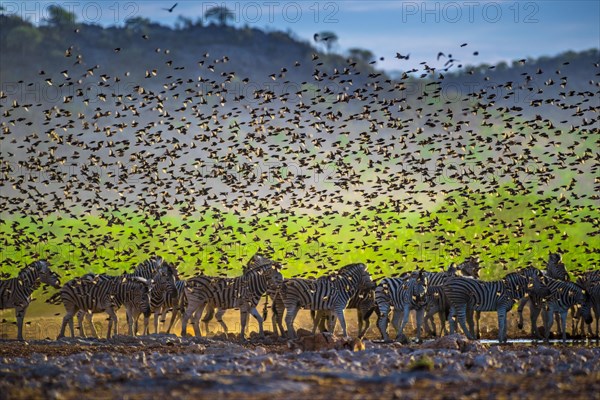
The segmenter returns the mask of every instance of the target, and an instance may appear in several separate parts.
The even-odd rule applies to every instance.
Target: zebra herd
[[[256,253],[244,268],[240,276],[232,278],[198,275],[186,280],[180,280],[176,267],[156,255],[137,266],[132,272],[116,276],[101,274],[87,274],[69,281],[61,287],[57,274],[51,271],[47,261],[36,261],[22,269],[16,278],[0,281],[0,309],[15,308],[17,317],[18,339],[23,341],[23,320],[33,292],[40,282],[61,289],[46,302],[64,305],[66,311],[58,338],[63,337],[68,324],[71,336],[75,336],[73,317],[77,314],[79,333],[85,337],[83,319],[87,320],[93,336],[98,336],[92,321],[93,314],[103,312],[109,314],[107,337],[118,334],[118,318],[116,312],[121,306],[125,308],[129,335],[137,335],[139,316],[144,315],[143,334],[149,334],[149,318],[154,313],[154,332],[159,333],[159,321],[165,321],[168,311],[173,313],[166,331],[170,332],[177,318],[181,318],[182,335],[187,335],[187,326],[190,322],[196,336],[201,336],[200,320],[204,312],[205,329],[208,333],[208,323],[214,316],[226,332],[223,316],[227,309],[240,309],[241,336],[244,340],[249,314],[257,320],[260,337],[264,336],[263,324],[268,305],[261,316],[256,308],[264,295],[272,300],[271,309],[274,334],[291,339],[296,337],[294,322],[300,309],[310,310],[313,321],[312,333],[319,329],[333,331],[339,321],[343,335],[347,336],[345,309],[357,309],[358,336],[363,338],[369,329],[371,315],[377,315],[377,326],[383,340],[389,340],[388,323],[390,317],[398,338],[402,336],[412,311],[416,313],[416,338],[420,341],[423,327],[428,334],[455,333],[458,325],[470,339],[480,338],[479,320],[481,312],[497,312],[499,342],[507,342],[507,314],[518,302],[519,328],[523,329],[523,309],[530,306],[531,334],[536,338],[542,338],[537,326],[538,316],[543,315],[544,337],[547,341],[555,318],[562,338],[566,340],[567,316],[570,309],[573,319],[572,330],[592,334],[592,322],[595,314],[595,334],[597,338],[600,313],[600,270],[581,274],[572,282],[559,254],[550,254],[545,270],[528,267],[509,273],[498,281],[479,280],[479,261],[473,256],[440,272],[415,271],[398,277],[388,277],[374,282],[365,264],[357,263],[345,266],[332,273],[315,279],[283,278],[281,264]],[[434,321],[436,314],[440,323],[439,332]]]

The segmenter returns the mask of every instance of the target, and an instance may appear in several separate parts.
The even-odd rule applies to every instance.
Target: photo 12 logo
[[[36,25],[51,22],[73,23],[78,22],[93,24],[99,24],[103,23],[116,25],[124,22],[128,19],[138,16],[140,11],[140,3],[131,1],[95,1],[59,1],[55,2],[49,1],[3,1],[0,3],[2,15],[19,17]],[[62,19],[67,17],[67,21]]]
[[[461,2],[449,1],[423,1],[417,2],[403,1],[401,7],[402,23],[416,22],[427,23],[477,23],[481,22],[492,23],[507,22],[511,21],[515,23],[538,23],[539,19],[540,3],[532,1],[525,2],[493,1],[465,1]]]

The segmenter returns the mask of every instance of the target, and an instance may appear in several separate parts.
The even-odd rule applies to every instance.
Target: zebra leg
[[[421,332],[423,321],[424,314],[424,310],[425,309],[421,308],[417,310],[416,311],[416,315],[417,335],[417,340],[420,344],[421,340]]]
[[[260,338],[264,338],[264,334],[263,325],[264,320],[263,319],[259,312],[258,312],[256,308],[251,308],[250,312],[253,317],[257,320],[259,328],[259,336]]]
[[[438,311],[433,308],[428,308],[426,313],[424,317],[424,323],[425,333],[428,335],[438,336],[436,334],[436,326],[435,324],[434,317],[437,312]]]
[[[472,340],[474,339],[473,335],[469,329],[468,329],[466,324],[467,312],[467,305],[465,304],[461,304],[461,305],[455,308],[456,316],[458,320],[459,324],[463,330],[463,331],[468,338]]]
[[[85,316],[83,311],[81,310],[76,313],[78,324],[78,329],[80,333],[80,336],[85,338],[86,337],[84,329],[84,322],[83,324],[84,316]]]
[[[205,326],[205,331],[207,335],[209,332],[209,322],[214,318],[215,314],[215,307],[211,305],[207,310],[205,315],[201,322],[203,322]],[[225,327],[223,332],[227,333],[227,328]],[[218,322],[222,323],[221,321]]]
[[[523,322],[523,312],[525,307],[530,301],[529,296],[528,298],[527,296],[522,298],[519,302],[517,310],[518,317],[518,321],[517,325],[518,329],[523,330],[524,325]],[[530,305],[530,311],[533,307],[533,304]]]
[[[226,313],[226,309],[222,309],[220,307],[217,311],[217,313],[215,314],[217,322],[220,324],[225,334],[226,333],[227,335],[228,331],[228,328],[226,324],[223,319],[224,314]],[[214,308],[212,311],[214,312]]]
[[[553,323],[554,311],[551,309],[549,309],[545,311],[546,317],[544,321],[545,341],[548,342],[549,340],[550,333]]]
[[[66,335],[64,335],[67,323],[71,322],[72,323],[73,315],[74,317],[75,310],[68,310],[63,318],[63,319],[59,335],[58,334],[57,340],[62,338]],[[70,326],[71,328],[71,334],[73,338],[74,336],[74,328],[72,324]]]
[[[475,315],[476,333],[476,338],[479,339],[481,338],[480,329],[480,325],[481,313],[480,311],[476,311]]]
[[[115,337],[118,333],[118,318],[116,314],[114,308],[110,307],[105,310],[108,315],[109,313],[109,318],[107,334],[107,339],[111,339],[111,332],[114,322],[115,328],[114,336],[115,334]]]
[[[342,329],[343,335],[343,337],[347,337],[347,330],[344,312],[344,309],[342,308],[338,309],[336,309],[335,312],[336,315],[339,320]]]
[[[456,318],[455,320],[456,314],[456,310],[455,306],[451,306],[449,311],[448,314],[449,328],[449,332],[450,334],[454,334],[456,330]]]
[[[88,320],[88,324],[89,324],[91,329],[92,335],[94,338],[98,338],[98,334],[95,328],[93,318],[93,313],[88,313],[86,316]]]
[[[562,327],[560,323],[560,319],[561,317],[559,312],[557,310],[554,314],[554,318],[557,320],[558,332],[557,332],[559,336],[562,336]]]
[[[378,305],[379,309],[379,313],[377,323],[378,328],[380,332],[381,336],[384,341],[390,341],[387,331],[389,314],[390,310],[389,305],[383,303]]]
[[[294,305],[292,306],[286,306],[286,314],[285,319],[287,331],[287,335],[289,339],[294,339],[296,338],[296,334],[293,325],[295,319],[298,312],[298,307]]]
[[[475,327],[474,320],[474,311],[472,308],[468,307],[466,310],[466,320],[471,338],[476,339]]]
[[[172,310],[172,314],[170,322],[166,331],[167,334],[169,334],[179,315],[179,308],[174,306]],[[166,314],[165,316],[165,321],[166,319]]]
[[[403,330],[406,325],[407,324],[410,317],[410,311],[411,311],[408,305],[407,305],[402,312],[402,316],[403,316],[401,325],[398,328],[398,323],[400,314],[400,310],[398,309],[394,310],[393,323],[396,328],[397,332],[396,340],[400,339],[403,334]]]
[[[541,336],[538,329],[537,324],[538,317],[541,311],[541,308],[536,306],[531,301],[530,308],[531,332],[531,334],[534,338],[538,338],[541,339]]]
[[[562,340],[564,344],[566,341],[566,331],[567,319],[568,309],[564,310],[561,310],[559,314],[561,318],[560,317],[559,323],[562,327]]]
[[[23,335],[23,330],[24,318],[27,307],[28,306],[19,306],[21,307],[16,307],[15,310],[17,325],[18,332],[17,335],[17,340],[22,341],[24,340]]]
[[[504,343],[507,341],[506,334],[506,326],[507,312],[504,308],[500,308],[497,312],[498,324],[498,339],[499,343]]]
[[[314,310],[310,310],[310,313],[313,324],[312,329],[312,335],[315,335],[316,331],[318,325],[320,325],[320,322],[323,317],[323,315],[322,311],[318,310],[319,311]],[[323,332],[323,330],[320,331]]]
[[[193,317],[195,309],[198,307],[190,301],[187,306],[182,313],[181,328],[181,336],[187,336],[187,324],[189,320]],[[199,336],[199,332],[198,334],[195,336]]]
[[[192,323],[194,330],[195,336],[198,337],[202,337],[199,325],[199,322],[203,312],[206,305],[206,303],[204,303],[199,306],[192,316]]]
[[[244,342],[246,340],[245,337],[245,333],[248,320],[248,310],[240,308],[240,312],[241,332],[241,338]]]
[[[276,296],[273,300],[272,311],[272,323],[274,332],[277,334],[277,327],[280,331],[279,336],[284,337],[286,336],[286,331],[283,325],[283,317],[285,310],[285,306],[282,301],[280,296]]]
[[[159,315],[161,314],[162,310],[161,308],[157,308],[154,312],[154,328],[155,334],[158,334],[159,332]]]

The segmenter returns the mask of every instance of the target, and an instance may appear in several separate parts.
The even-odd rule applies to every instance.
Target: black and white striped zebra
[[[562,340],[566,342],[566,327],[567,313],[572,307],[579,306],[589,308],[590,304],[586,297],[586,293],[583,288],[574,283],[550,278],[546,277],[543,283],[550,290],[550,295],[544,298],[544,311],[546,315],[544,321],[545,339],[548,341],[555,313],[559,314],[558,322],[560,331],[562,332]],[[583,314],[589,319],[585,323],[591,323],[589,310],[584,310]]]
[[[204,318],[202,318],[206,332],[209,332],[209,323],[216,315],[216,319],[224,332],[228,332],[228,328],[223,319],[223,317],[227,309],[221,309],[214,306],[214,304],[210,304],[204,309],[206,310]],[[282,265],[264,256],[257,252],[250,259],[247,264],[243,267],[242,271],[244,274],[255,268],[262,267],[268,265],[272,265],[281,270]],[[268,302],[269,296],[273,299],[277,298],[278,289],[276,290],[267,290],[266,295],[267,301],[265,302],[265,306],[262,317],[264,322],[267,316]],[[231,278],[223,278],[226,279],[233,279]]]
[[[225,310],[233,308],[240,308],[241,330],[241,337],[245,339],[245,330],[250,313],[257,321],[259,325],[259,334],[263,337],[263,320],[256,308],[262,296],[268,291],[275,291],[284,279],[279,270],[279,264],[269,263],[249,269],[239,277],[233,278],[212,277],[203,275],[189,279],[186,284],[187,307],[182,318],[182,336],[186,335],[188,321],[191,317],[196,337],[201,335],[199,321],[203,311],[206,306],[218,308],[217,318],[219,318]]]
[[[595,338],[600,339],[599,333],[600,315],[600,282],[598,282],[589,285],[584,289],[586,293],[586,298],[587,304],[582,309],[582,316],[584,321],[588,326],[591,329],[592,318],[595,317]],[[594,315],[592,317],[592,311]]]
[[[356,337],[363,338],[370,327],[370,316],[376,311],[377,307],[374,296],[374,290],[370,289],[366,289],[358,292],[349,299],[346,310],[350,310],[355,309],[357,313],[358,332]],[[334,332],[337,319],[332,313],[320,310],[322,311],[310,312],[315,313],[313,317],[313,331],[315,326],[318,326],[321,332],[327,331]]]
[[[159,267],[154,270],[156,271],[151,280],[152,289],[150,296],[150,309],[151,313],[154,313],[154,325],[155,333],[158,333],[158,319],[163,310],[163,307],[168,303],[179,300],[179,295],[177,287],[177,283],[179,279],[177,270],[174,265],[166,262],[161,262]],[[148,323],[148,318],[145,318],[144,323],[144,334],[149,334]],[[135,328],[137,331],[137,316],[134,318],[136,327]],[[135,271],[134,274],[139,273],[139,271]]]
[[[335,315],[340,323],[344,337],[347,333],[344,311],[349,301],[357,292],[366,289],[372,289],[374,285],[365,265],[361,263],[347,265],[341,268],[333,274],[313,280],[305,279],[289,279],[284,281],[281,288],[281,294],[285,306],[286,314],[285,318],[288,338],[294,339],[296,335],[293,324],[299,310],[303,308],[317,311],[322,310],[328,311]]]
[[[424,322],[425,329],[428,334],[436,335],[436,327],[434,317],[437,314],[440,320],[441,328],[442,333],[446,334],[446,323],[450,310],[450,305],[444,292],[443,286],[448,278],[454,276],[461,276],[465,277],[478,278],[480,267],[478,258],[472,256],[467,258],[464,262],[458,265],[452,264],[445,271],[428,273],[428,281]],[[479,335],[479,315],[476,315],[477,321],[476,327],[477,335]]]
[[[23,324],[26,311],[31,302],[31,295],[41,282],[56,288],[60,287],[58,275],[51,271],[48,262],[44,260],[39,260],[28,265],[20,270],[17,277],[10,279],[0,281],[0,309],[15,309],[17,328],[17,340],[23,340]]]
[[[518,328],[523,330],[523,313],[525,306],[529,305],[530,310],[531,336],[537,338],[541,338],[537,325],[537,320],[541,312],[542,303],[542,299],[548,295],[547,288],[540,284],[540,278],[532,282],[532,286],[525,297],[520,300],[517,310],[518,318]],[[551,253],[546,264],[545,276],[553,279],[565,281],[569,281],[569,274],[561,260],[561,255],[557,253]],[[544,312],[543,319],[547,315]]]
[[[178,317],[183,313],[183,309],[185,302],[185,286],[186,282],[182,280],[175,281],[176,293],[167,293],[161,308],[158,312],[160,314],[160,318],[159,322],[166,323],[166,316],[168,312],[172,312],[171,320],[165,332],[169,334]],[[155,330],[158,334],[158,328],[157,315],[155,310]]]
[[[420,271],[412,274],[407,278],[386,278],[380,281],[375,290],[375,299],[378,309],[378,319],[377,324],[383,340],[389,341],[389,337],[387,331],[389,314],[392,310],[394,311],[392,323],[396,330],[397,334],[397,339],[403,335],[403,330],[408,321],[409,315],[411,310],[416,310],[417,330],[417,340],[421,340],[421,331],[426,301],[426,296],[428,281],[427,273]],[[402,322],[400,325],[400,317],[402,317]]]
[[[114,335],[118,335],[118,318],[115,311],[122,305],[126,306],[128,318],[129,332],[133,333],[134,316],[142,312],[148,317],[150,313],[149,282],[140,277],[98,275],[92,278],[88,276],[84,279],[76,278],[61,287],[60,296],[66,311],[58,338],[64,337],[66,325],[70,325],[71,336],[74,336],[73,316],[80,311],[91,313],[106,312],[109,316],[107,338],[111,337],[114,324]]]
[[[516,301],[522,298],[526,293],[530,278],[535,274],[539,275],[540,271],[534,268],[526,268],[515,272],[507,274],[502,280],[486,282],[481,280],[462,277],[452,277],[447,280],[444,286],[444,291],[451,306],[451,317],[454,313],[465,334],[471,339],[475,339],[473,316],[473,311],[494,312],[498,313],[499,342],[506,342],[507,338],[506,331],[506,315]],[[455,333],[455,322],[450,317],[450,332]],[[470,325],[467,329],[466,321]]]

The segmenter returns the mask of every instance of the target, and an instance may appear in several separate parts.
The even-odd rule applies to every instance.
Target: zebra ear
[[[150,281],[145,278],[141,277],[134,277],[133,279],[145,284],[148,285],[154,282],[152,281],[154,280],[150,280]]]

